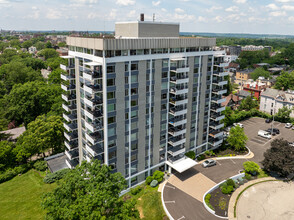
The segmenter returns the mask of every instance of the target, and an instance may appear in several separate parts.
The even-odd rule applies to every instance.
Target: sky
[[[155,15],[155,20],[162,22],[180,22],[180,32],[202,32],[225,33],[279,34],[285,34],[294,35],[294,0],[0,0],[0,29],[11,30],[49,30],[102,31],[113,31],[115,22],[124,21],[134,21],[139,19],[141,13],[145,13],[145,20],[152,20],[153,12]]]

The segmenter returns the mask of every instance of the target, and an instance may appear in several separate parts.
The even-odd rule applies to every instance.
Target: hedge
[[[6,182],[6,181],[10,180],[19,174],[22,174],[27,172],[31,167],[31,165],[29,164],[24,164],[22,165],[21,165],[12,169],[8,169],[4,172],[1,174],[0,175],[0,183]]]
[[[208,193],[205,197],[205,202],[210,209],[214,210],[214,207],[210,204],[211,194]]]
[[[70,169],[64,169],[60,170],[54,173],[50,173],[46,175],[43,181],[46,183],[50,184],[56,182],[58,180],[62,179],[67,173],[71,171]]]

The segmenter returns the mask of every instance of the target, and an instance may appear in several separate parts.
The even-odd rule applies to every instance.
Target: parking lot
[[[165,205],[174,219],[216,219],[216,217],[209,213],[204,207],[201,200],[199,198],[202,196],[189,195],[189,190],[183,189],[178,181],[177,187],[170,182],[163,193],[164,201],[166,201]],[[244,131],[248,138],[247,145],[254,154],[254,158],[249,159],[260,164],[263,159],[263,153],[269,148],[272,141],[277,138],[283,138],[290,142],[294,142],[294,130],[285,128],[285,123],[273,122],[273,127],[280,129],[280,134],[273,136],[271,140],[258,136],[258,130],[266,130],[271,127],[271,123],[265,123],[265,119],[259,118],[251,118],[241,122],[244,126]],[[195,189],[203,187],[204,183],[198,184],[197,183],[200,174],[206,178],[201,178],[201,181],[207,181],[207,183],[213,182],[218,183],[228,178],[237,174],[243,168],[242,164],[248,159],[231,159],[217,160],[217,165],[209,168],[204,168],[199,164],[181,174],[175,174],[178,180],[182,180],[183,184],[187,184],[183,181],[187,181],[194,184]],[[200,188],[198,193],[204,192]]]

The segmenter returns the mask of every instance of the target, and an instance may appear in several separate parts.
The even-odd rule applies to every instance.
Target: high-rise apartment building
[[[97,159],[106,164],[112,166],[114,172],[120,172],[127,180],[129,186],[133,186],[141,182],[155,170],[172,168],[181,172],[195,165],[194,161],[185,157],[185,152],[194,151],[198,155],[209,149],[217,148],[222,142],[222,135],[223,119],[221,102],[226,101],[221,96],[227,91],[222,87],[228,83],[224,78],[227,74],[224,70],[223,56],[216,57],[212,48],[216,43],[214,38],[197,38],[179,37],[179,24],[138,21],[136,22],[116,23],[115,37],[87,38],[89,37],[66,37],[69,48],[68,62],[68,66],[60,65],[68,73],[61,76],[64,81],[62,87],[65,91],[62,96],[64,100],[65,136],[66,153],[67,157],[66,162],[71,168],[85,160]]]

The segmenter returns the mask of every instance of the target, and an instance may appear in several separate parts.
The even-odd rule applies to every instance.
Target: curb
[[[206,203],[205,200],[206,195],[211,192],[218,188],[219,188],[219,187],[222,183],[227,182],[225,181],[228,179],[224,180],[220,182],[208,190],[203,196],[203,201],[202,201],[204,206],[208,212],[209,212],[215,216],[222,219],[228,219],[229,217],[220,216],[215,214],[215,211],[209,208]],[[245,175],[245,173],[240,173],[242,174],[238,174],[234,176],[227,178],[229,179],[234,179],[243,178]]]
[[[169,212],[166,207],[164,201],[163,197],[163,193],[165,188],[165,186],[168,181],[166,181],[163,185],[161,195],[161,199],[163,207],[164,210],[167,216],[170,220],[174,220],[174,219]]]

